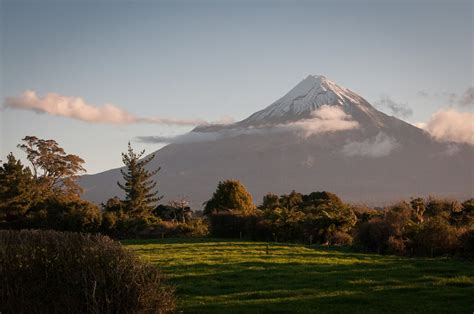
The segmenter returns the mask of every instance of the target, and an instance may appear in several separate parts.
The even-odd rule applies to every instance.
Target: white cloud
[[[474,146],[474,114],[469,112],[460,112],[452,108],[448,109],[442,109],[433,114],[426,123],[418,123],[417,126],[425,130],[434,138],[439,141],[448,142],[466,143]]]
[[[138,117],[115,105],[109,104],[98,106],[86,103],[82,98],[65,96],[54,93],[49,93],[40,98],[35,91],[27,90],[17,97],[6,97],[5,104],[5,108],[27,110],[39,113],[44,113],[56,116],[61,116],[88,122],[95,123],[127,124],[136,123],[146,123],[189,126],[208,124],[208,122],[200,119],[179,119],[155,117]],[[216,121],[219,123],[228,122],[229,118],[225,118],[225,121]]]
[[[359,124],[353,120],[351,116],[345,113],[341,108],[324,105],[320,108],[312,112],[312,118],[284,124],[280,124],[272,126],[239,128],[240,127],[222,129],[218,131],[193,131],[188,133],[175,136],[139,136],[136,140],[149,143],[178,143],[203,142],[235,137],[242,135],[251,135],[275,133],[279,133],[292,131],[300,134],[305,137],[320,133],[347,130],[358,128]]]
[[[283,125],[279,125],[279,127],[293,129],[301,132],[306,137],[317,134],[327,132],[331,132],[355,129],[359,127],[358,122],[353,120],[351,116],[345,113],[341,108],[327,105],[323,105],[318,109],[312,112],[312,118],[310,119],[302,120]]]
[[[178,144],[200,142],[205,142],[219,140],[219,139],[236,137],[242,135],[261,134],[273,132],[273,130],[268,128],[231,128],[218,131],[205,132],[197,131],[191,131],[191,132],[174,136],[140,136],[136,137],[137,140],[142,142],[149,143],[160,143],[167,144],[171,143]]]
[[[371,138],[365,140],[360,142],[356,142],[356,141],[348,143],[343,146],[342,151],[345,155],[350,156],[355,156],[380,157],[387,156],[395,149],[399,146],[399,143],[393,138],[382,132],[379,132],[375,137]]]

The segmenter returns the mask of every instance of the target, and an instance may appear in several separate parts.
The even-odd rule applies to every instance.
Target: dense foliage
[[[371,220],[361,223],[355,230],[358,245],[365,250],[382,254],[415,255],[427,256],[448,255],[461,255],[470,256],[474,253],[472,245],[472,236],[474,228],[474,214],[471,199],[461,204],[455,201],[430,198],[426,200],[416,198],[409,203],[402,202],[387,209]]]
[[[173,313],[175,305],[173,289],[164,283],[163,277],[156,267],[144,262],[134,253],[122,247],[120,243],[113,241],[109,237],[87,234],[50,231],[14,231],[0,230],[0,276],[1,280],[0,301],[0,312],[7,313]]]
[[[336,195],[328,192],[315,192],[305,195],[293,191],[288,194],[279,196],[272,194],[265,195],[261,207],[248,214],[242,211],[235,212],[221,209],[219,213],[213,213],[209,215],[212,236],[221,237],[233,237],[238,236],[257,240],[288,241],[335,244],[349,244],[353,241],[350,232],[358,219],[352,209],[341,201]]]

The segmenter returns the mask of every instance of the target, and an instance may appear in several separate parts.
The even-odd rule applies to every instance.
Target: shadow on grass
[[[343,312],[378,313],[383,312],[448,312],[469,313],[474,307],[474,286],[471,278],[467,277],[465,281],[459,281],[456,285],[442,284],[446,274],[436,272],[434,277],[429,277],[417,267],[408,266],[394,262],[387,265],[323,265],[311,266],[294,263],[281,264],[247,263],[228,265],[195,264],[188,271],[194,274],[190,276],[179,276],[172,281],[177,285],[179,295],[191,299],[181,304],[184,312],[214,312],[218,313],[233,312],[249,313],[253,311],[257,312]],[[179,269],[170,266],[166,272],[180,273]],[[470,276],[474,276],[471,270]]]
[[[414,312],[439,313],[471,313],[474,309],[474,263],[443,259],[407,259],[398,257],[362,254],[343,248],[332,248],[279,243],[269,243],[270,255],[265,254],[266,243],[215,239],[167,239],[163,240],[141,240],[127,243],[137,245],[136,251],[149,257],[150,261],[157,263],[162,270],[170,276],[170,280],[177,288],[180,309],[186,313],[326,313],[330,312],[347,313],[410,313]]]

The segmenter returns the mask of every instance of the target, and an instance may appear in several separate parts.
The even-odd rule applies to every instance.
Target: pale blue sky
[[[183,119],[192,118],[214,120],[227,116],[239,120],[265,107],[285,93],[309,74],[322,74],[336,82],[355,91],[374,104],[384,95],[414,110],[409,122],[426,121],[433,112],[448,104],[448,93],[461,94],[473,84],[473,1],[355,1],[95,1],[42,1],[0,0],[1,74],[0,97],[15,96],[28,89],[35,90],[41,95],[51,91],[67,96],[77,96],[92,104],[112,103],[140,116],[158,116]],[[89,174],[121,165],[120,153],[126,149],[127,142],[138,136],[175,134],[187,131],[192,127],[175,127],[141,124],[119,126],[89,123],[66,118],[9,109],[1,112],[1,159],[10,151],[21,156],[15,146],[25,134],[55,139],[69,152],[84,157]],[[162,146],[133,142],[134,146],[151,152]],[[421,90],[430,97],[419,95]]]

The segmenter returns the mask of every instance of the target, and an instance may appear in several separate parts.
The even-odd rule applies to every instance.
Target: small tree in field
[[[154,154],[140,160],[140,158],[145,154],[145,149],[138,153],[134,152],[129,141],[127,153],[122,153],[122,159],[127,169],[122,169],[121,172],[125,181],[124,185],[117,181],[118,186],[125,191],[125,211],[132,216],[143,217],[148,215],[154,208],[155,203],[162,199],[158,195],[158,191],[155,190],[157,183],[151,178],[159,172],[160,168],[150,171],[145,168],[147,164],[151,162],[155,156]]]

